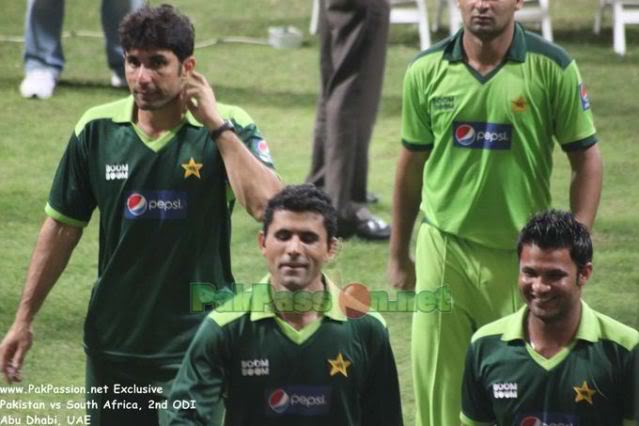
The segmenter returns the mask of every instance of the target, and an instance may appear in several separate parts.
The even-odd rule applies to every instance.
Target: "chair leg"
[[[313,0],[312,9],[311,22],[310,20],[309,33],[312,34],[316,34],[318,29],[319,10],[320,4],[319,5],[319,0]]]
[[[614,0],[613,5],[613,47],[615,52],[620,55],[625,55],[626,47],[625,31],[625,27],[623,15],[623,6],[621,0]]]
[[[416,0],[417,9],[419,16],[418,28],[420,37],[420,45],[422,51],[430,47],[431,43],[430,32],[427,8],[424,0]]]
[[[445,9],[447,5],[447,0],[437,0],[436,3],[436,14],[435,18],[433,22],[433,32],[438,32],[442,23],[443,14]]]
[[[450,25],[449,31],[450,35],[454,35],[462,26],[462,20],[460,12],[457,7],[455,0],[448,0],[449,18],[449,27]]]
[[[599,3],[599,7],[597,12],[595,16],[595,20],[593,30],[594,34],[599,35],[601,31],[601,28],[605,10],[607,6],[606,0],[600,0]]]

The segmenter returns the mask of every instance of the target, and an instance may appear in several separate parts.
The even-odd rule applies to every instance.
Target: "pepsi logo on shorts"
[[[512,125],[508,124],[485,123],[477,122],[459,122],[455,121],[452,126],[454,146],[461,148],[482,149],[505,150],[511,149],[512,139]]]
[[[126,194],[125,198],[124,215],[126,219],[134,220],[137,219],[156,219],[165,220],[186,218],[187,210],[187,197],[186,192],[166,190],[162,191],[133,191]]]
[[[330,395],[331,389],[327,386],[285,386],[278,388],[266,390],[266,415],[271,416],[295,415],[302,416],[313,416],[324,415],[329,412],[330,404]]]

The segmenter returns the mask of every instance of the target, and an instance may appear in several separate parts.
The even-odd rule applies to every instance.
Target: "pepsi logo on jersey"
[[[266,394],[267,398],[267,415],[291,415],[312,416],[328,414],[330,406],[330,387],[326,386],[284,386],[279,388],[267,390]]]
[[[186,192],[166,190],[161,191],[133,191],[126,194],[124,213],[125,218],[130,220],[141,219],[158,219],[162,220],[169,219],[182,219],[186,218],[187,212],[187,197]]]
[[[512,125],[508,124],[485,123],[475,122],[453,122],[453,140],[454,146],[461,148],[486,149],[495,150],[507,150],[511,148],[512,140]]]

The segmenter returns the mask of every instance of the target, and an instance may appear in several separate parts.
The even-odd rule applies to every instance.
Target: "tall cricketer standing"
[[[448,313],[416,313],[413,318],[412,354],[418,425],[457,425],[464,356],[472,334],[482,325],[515,311],[521,303],[516,290],[517,256],[513,249],[518,231],[532,213],[550,206],[550,181],[554,140],[567,155],[572,169],[570,188],[570,207],[580,221],[592,228],[600,196],[602,165],[587,93],[576,64],[564,50],[523,29],[514,19],[515,12],[522,7],[523,0],[458,0],[465,27],[460,32],[419,55],[408,68],[404,84],[402,130],[403,148],[398,162],[394,195],[393,218],[394,226],[390,244],[389,277],[392,285],[403,289],[433,290],[447,285],[453,300],[453,311]],[[409,257],[409,245],[415,220],[420,209],[425,218],[419,227],[415,262]]]

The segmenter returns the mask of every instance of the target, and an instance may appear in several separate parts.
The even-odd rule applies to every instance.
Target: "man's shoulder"
[[[439,41],[426,50],[420,52],[412,61],[409,66],[409,69],[423,68],[431,67],[439,63],[443,58],[444,53],[451,48],[455,41],[454,36],[449,36]]]
[[[495,337],[501,338],[508,330],[512,330],[514,322],[520,323],[521,313],[517,312],[511,314],[489,323],[479,328],[473,335],[471,341],[473,343],[486,338]]]
[[[224,119],[231,120],[244,127],[249,125],[254,124],[254,122],[250,115],[241,107],[236,105],[226,104],[218,102],[217,104],[218,110]]]
[[[251,309],[252,292],[249,290],[237,294],[211,312],[208,317],[221,328],[240,320],[244,317],[250,315]]]
[[[129,115],[132,102],[131,97],[121,99],[92,107],[85,111],[85,112],[75,126],[75,132],[76,136],[80,134],[87,124],[93,121],[103,119],[112,119]]]
[[[537,55],[552,62],[561,68],[562,70],[567,68],[573,61],[573,58],[569,55],[565,49],[558,45],[548,41],[539,35],[533,32],[525,31],[526,52],[530,54]]]
[[[639,331],[612,318],[599,312],[592,310],[598,323],[600,335],[600,339],[606,341],[610,341],[620,346],[629,351],[639,348]]]

